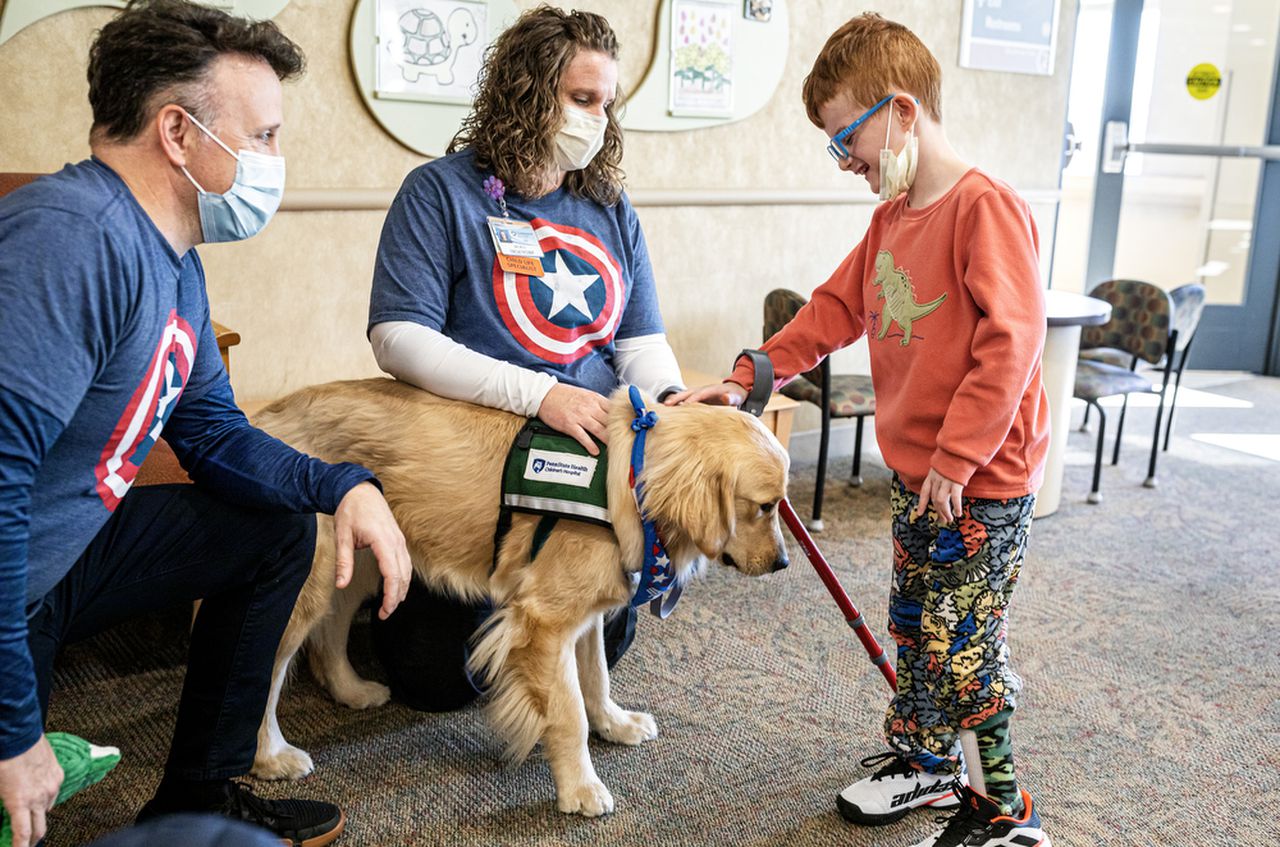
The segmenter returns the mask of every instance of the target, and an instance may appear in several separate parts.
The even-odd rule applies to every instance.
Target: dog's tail
[[[545,695],[540,701],[528,676],[508,663],[512,650],[527,645],[528,637],[523,627],[518,626],[512,619],[518,614],[509,607],[502,607],[493,613],[473,637],[468,669],[474,681],[485,688],[489,699],[486,709],[490,723],[506,743],[504,758],[511,764],[519,764],[531,753],[547,727]]]

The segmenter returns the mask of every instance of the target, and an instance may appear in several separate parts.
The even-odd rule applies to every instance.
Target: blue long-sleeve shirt
[[[194,250],[178,257],[124,184],[108,166],[91,158],[0,198],[0,761],[22,753],[37,741],[42,730],[27,639],[27,612],[62,579],[123,498],[161,431],[194,481],[240,503],[290,511],[332,513],[347,490],[373,475],[357,465],[330,465],[304,455],[251,426],[235,403],[211,326],[202,266]]]

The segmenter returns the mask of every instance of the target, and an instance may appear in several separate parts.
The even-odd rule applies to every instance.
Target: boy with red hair
[[[1048,410],[1040,363],[1046,327],[1036,231],[1027,204],[1007,185],[960,160],[941,126],[941,72],[935,57],[907,28],[870,13],[853,18],[830,37],[805,81],[803,95],[809,118],[831,138],[827,149],[841,170],[863,177],[882,200],[863,239],[790,323],[763,345],[776,370],[776,388],[867,334],[877,405],[877,439],[892,472],[894,572],[890,598],[890,631],[897,643],[898,688],[884,723],[890,751],[862,760],[876,772],[840,791],[836,805],[854,823],[876,826],[898,820],[915,808],[957,808],[951,820],[917,847],[1049,847],[1030,796],[1017,785],[1008,726],[1022,682],[1010,667],[1006,639],[1008,606],[1024,554],[1048,445]],[[724,383],[678,394],[667,401],[739,404],[754,377],[745,359]]]

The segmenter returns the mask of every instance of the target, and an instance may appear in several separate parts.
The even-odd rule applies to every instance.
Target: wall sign
[[[743,16],[748,19],[760,22],[767,22],[771,19],[772,13],[772,0],[744,0]]]
[[[1195,66],[1188,73],[1186,80],[1187,89],[1193,98],[1200,100],[1208,100],[1218,93],[1222,82],[1222,73],[1215,65],[1208,63],[1203,63]]]
[[[1053,75],[1060,0],[964,0],[959,65],[968,68],[1042,75]]]
[[[7,0],[0,11],[0,45],[29,24],[57,13],[77,8],[94,7],[125,8],[125,0]],[[205,4],[232,14],[259,19],[274,18],[287,4],[289,0],[202,0]]]

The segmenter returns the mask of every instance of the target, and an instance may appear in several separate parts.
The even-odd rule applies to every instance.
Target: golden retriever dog
[[[596,774],[588,752],[588,732],[615,743],[637,745],[658,735],[652,715],[622,709],[612,700],[602,635],[603,616],[627,605],[644,558],[641,521],[628,483],[633,413],[625,388],[612,395],[609,421],[608,500],[613,530],[562,518],[534,560],[529,560],[537,516],[516,514],[493,568],[502,470],[510,445],[526,420],[510,413],[443,399],[389,378],[327,384],[302,390],[261,411],[254,423],[300,450],[330,462],[354,461],[374,470],[407,541],[416,573],[431,587],[468,600],[490,597],[496,610],[474,641],[469,668],[488,684],[488,716],[513,762],[523,760],[540,741],[552,771],[560,811],[593,816],[612,811],[614,798]],[[643,474],[646,508],[661,530],[681,584],[715,558],[751,576],[784,568],[788,561],[775,507],[786,491],[789,456],[758,419],[735,410],[701,405],[665,407],[645,398],[659,422],[648,434]],[[390,694],[385,686],[360,678],[349,663],[346,644],[351,620],[362,603],[378,591],[380,576],[369,551],[360,551],[350,586],[336,591],[332,518],[320,516],[315,560],[278,651],[269,702],[260,729],[254,776],[297,779],[313,770],[309,755],[285,742],[275,713],[290,662],[305,643],[311,671],[339,703],[359,709],[383,704]]]

